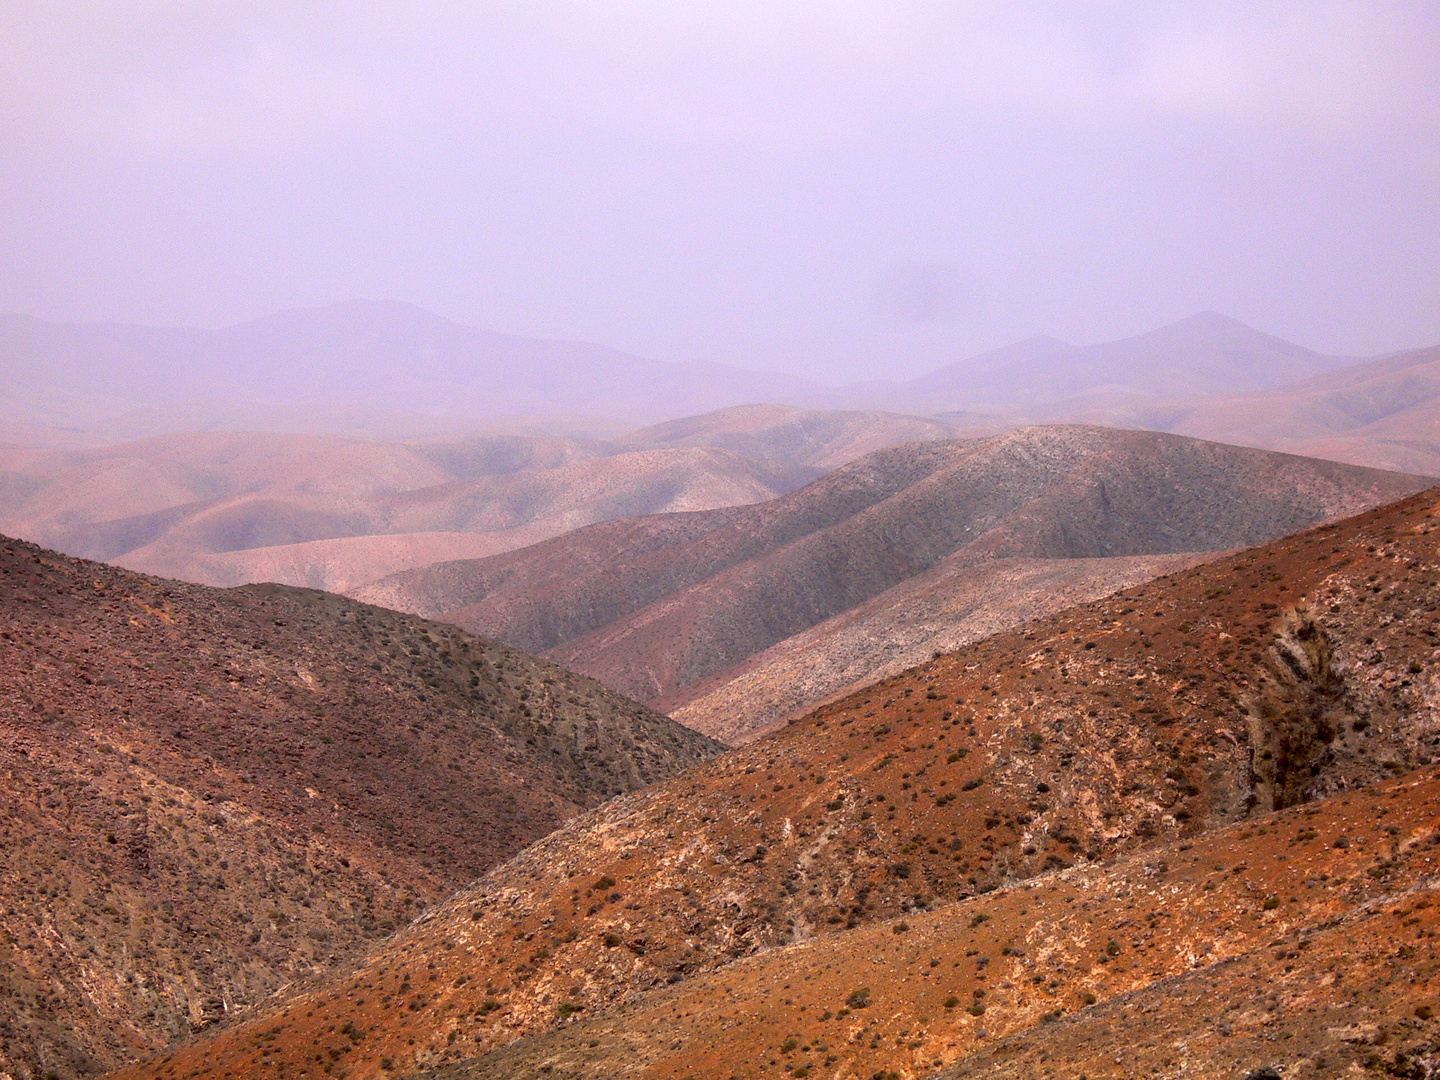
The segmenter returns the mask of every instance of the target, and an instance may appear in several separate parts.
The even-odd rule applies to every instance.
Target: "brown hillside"
[[[1211,553],[1083,559],[990,559],[977,564],[963,551],[942,561],[938,566],[887,591],[654,704],[677,721],[734,746],[752,740],[823,704],[967,643],[1214,557]]]
[[[335,966],[572,815],[612,795],[664,777],[715,752],[715,744],[579,676],[451,628],[318,593],[267,585],[226,592],[151,578],[0,540],[0,732],[0,1071],[21,1080],[94,1074],[149,1052],[264,999],[289,982]]]
[[[1440,1048],[1440,959],[1433,939],[1439,931],[1440,770],[1429,768],[1406,778],[1218,830],[1193,842],[1160,844],[1112,864],[1060,871],[981,897],[765,954],[642,996],[593,1020],[580,1019],[483,1057],[424,1074],[430,1080],[498,1080],[541,1075],[559,1080],[638,1078],[803,1076],[1029,1080],[1046,1077],[1243,1077],[1278,1065],[1284,1077],[1421,1076]]]
[[[463,1060],[713,972],[725,980],[807,942],[851,956],[843,986],[876,985],[876,953],[863,942],[892,941],[895,920],[939,928],[923,911],[974,898],[1026,908],[1020,884],[1055,871],[1102,863],[1142,848],[1188,853],[1212,829],[1363,786],[1440,757],[1437,501],[1432,493],[1187,570],[973,644],[851,696],[682,776],[606,804],[530,847],[379,948],[350,976],[319,985],[264,1016],[152,1062],[126,1075],[216,1077],[254,1071],[262,1060],[291,1076],[320,1075],[327,1063],[361,1079]],[[707,1023],[729,1021],[745,1047],[766,1047],[784,997],[806,1003],[793,978],[773,1010],[706,996]],[[916,1024],[938,1022],[931,1001],[919,998],[865,1015],[886,1021],[915,1008],[916,1023],[881,1027],[876,1048],[903,1035],[944,1062],[960,1056],[961,1044],[930,1046]],[[638,1027],[605,1050],[612,1075],[668,1059]],[[745,1063],[726,1054],[688,1059],[667,1075],[728,1076]],[[1265,881],[1282,854],[1266,821],[1266,871],[1246,877],[1245,894],[1264,917]],[[887,984],[915,995],[939,987],[920,964]],[[1025,996],[1014,1022],[1041,1011]],[[1377,850],[1368,832],[1356,860]],[[1415,812],[1437,816],[1427,793]],[[816,1034],[797,1029],[797,1048]]]
[[[1093,558],[1220,550],[1252,544],[1418,490],[1426,480],[1148,432],[1076,427],[1030,428],[983,440],[920,444],[883,450],[848,465],[793,494],[755,506],[608,523],[490,559],[444,564],[392,576],[358,593],[363,599],[443,619],[538,652],[646,702],[679,702],[685,690],[802,631],[841,614],[952,559],[951,568],[982,571],[993,558]]]

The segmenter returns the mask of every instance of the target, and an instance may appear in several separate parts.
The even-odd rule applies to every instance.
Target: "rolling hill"
[[[958,409],[978,410],[1049,419],[1071,418],[1101,402],[1137,404],[1265,390],[1332,371],[1354,361],[1324,356],[1214,312],[1203,312],[1163,327],[1116,341],[1076,347],[1049,337],[1036,338],[944,366],[920,378],[892,386],[887,400],[929,413]]]
[[[444,443],[401,443],[328,435],[191,433],[85,450],[57,452],[0,446],[0,530],[80,556],[110,560],[140,571],[222,586],[269,581],[346,593],[394,572],[439,561],[486,556],[521,547],[594,522],[659,512],[704,509],[768,500],[879,446],[953,436],[953,428],[935,421],[883,413],[836,413],[756,406],[733,409],[608,439],[503,434]]]
[[[1328,374],[1266,392],[1222,396],[1211,401],[1188,403],[1164,419],[1170,431],[1430,475],[1440,474],[1440,348],[1427,348],[1365,362]]]
[[[1041,427],[981,440],[923,443],[877,451],[788,496],[757,505],[605,523],[493,558],[446,563],[394,575],[356,593],[371,602],[444,620],[544,654],[643,701],[679,706],[690,687],[713,692],[712,678],[807,630],[898,589],[890,609],[872,613],[875,634],[863,654],[869,672],[846,664],[843,676],[824,677],[828,661],[800,656],[797,665],[816,677],[820,698],[786,702],[786,713],[884,670],[891,624],[898,652],[925,642],[895,615],[914,600],[906,586],[940,588],[930,602],[953,627],[969,616],[963,597],[988,579],[998,560],[1103,559],[1213,551],[1249,545],[1418,490],[1427,482],[1417,478],[1153,433],[1076,427]],[[1053,583],[1042,576],[1017,575],[1009,591],[992,596],[979,626],[1012,625],[1042,605],[1063,606],[1065,593],[1045,598]],[[1091,596],[1115,575],[1111,564],[1089,564]],[[769,707],[757,720],[773,724],[779,714]]]
[[[587,680],[483,638],[318,592],[267,585],[224,591],[150,578],[5,539],[0,551],[0,1073],[31,1079],[96,1075],[258,1004],[290,982],[332,968],[573,815],[715,754],[717,745]]]
[[[357,1078],[392,1075],[613,1077],[898,1076],[1134,1075],[1135,1063],[1204,1075],[1335,1075],[1348,1067],[1402,1069],[1435,1050],[1437,809],[1440,804],[1437,643],[1437,495],[1433,492],[1206,563],[974,643],[818,710],[774,734],[577,818],[416,921],[343,976],[319,979],[255,1017],[122,1074],[127,1076],[324,1075],[327,1067]]]
[[[708,446],[732,451],[746,457],[829,471],[871,452],[891,446],[953,438],[960,435],[993,434],[1002,429],[977,418],[963,417],[951,422],[928,417],[869,410],[808,410],[778,405],[748,405],[670,421],[637,431],[618,440],[622,445],[653,449]]]

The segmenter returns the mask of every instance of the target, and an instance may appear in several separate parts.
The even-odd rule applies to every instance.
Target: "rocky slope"
[[[1047,1077],[1244,1077],[1265,1073],[1303,1079],[1358,1075],[1425,1077],[1440,1053],[1440,962],[1433,939],[1440,930],[1439,770],[1431,767],[1405,778],[1218,830],[1192,842],[1157,845],[1105,867],[1077,867],[934,910],[777,951],[647,994],[589,1021],[584,1017],[491,1054],[424,1074],[431,1080],[494,1080],[539,1075],[565,1080],[794,1074],[816,1077],[1042,1078]]]
[[[755,739],[818,706],[973,641],[1213,557],[1213,553],[1066,559],[992,559],[976,565],[962,552],[868,601],[792,636],[700,682],[654,702],[654,706],[684,724],[733,746]]]
[[[263,1016],[158,1059],[126,1075],[218,1077],[261,1071],[377,1077],[465,1061],[475,1075],[732,1076],[785,1066],[806,1076],[914,1076],[985,1053],[1052,1052],[1009,1036],[1154,987],[1156,1008],[1195,1008],[1195,981],[1246,968],[1264,979],[1308,970],[1314,983],[1343,961],[1344,988],[1398,984],[1397,961],[1425,988],[1434,981],[1430,909],[1418,906],[1435,873],[1436,775],[1423,770],[1440,758],[1440,561],[1434,492],[1192,568],[975,643],[846,698],[672,780],[613,801],[548,836],[378,947],[347,976],[313,984]],[[1410,992],[1391,989],[1354,1013],[1364,1023],[1399,1024]],[[1253,1039],[1270,1002],[1231,1019],[1206,1004],[1214,1024]],[[1381,950],[1395,926],[1426,931],[1409,953]],[[1295,1020],[1313,1026],[1333,1013],[1334,995]],[[1407,1025],[1381,1055],[1417,1045]],[[1344,936],[1318,937],[1311,969],[1303,941],[1343,925]],[[1264,993],[1300,994],[1299,977]],[[1314,1047],[1280,1047],[1294,1059]]]
[[[782,499],[752,506],[607,523],[489,559],[442,564],[393,576],[357,593],[366,600],[443,619],[546,655],[642,701],[678,703],[686,690],[772,646],[936,569],[984,573],[991,560],[1099,558],[1219,550],[1251,544],[1417,490],[1427,482],[1411,477],[1146,432],[1064,426],[1021,430],[989,439],[919,444],[877,451]],[[1011,597],[1011,605],[1040,602],[1044,581]],[[872,653],[878,670],[885,659],[883,638]]]
[[[0,1072],[22,1080],[90,1075],[140,1056],[254,1005],[289,982],[337,966],[473,877],[586,808],[713,755],[715,744],[587,680],[483,638],[324,594],[269,585],[222,591],[149,578],[4,539],[0,544],[0,1046]]]

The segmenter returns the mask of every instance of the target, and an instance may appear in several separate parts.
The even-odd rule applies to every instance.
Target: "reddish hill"
[[[508,551],[594,522],[649,513],[703,509],[766,500],[815,478],[816,468],[744,457],[712,446],[631,449],[597,441],[514,436],[430,445],[379,442],[332,436],[221,434],[170,436],[83,452],[45,453],[0,448],[0,526],[10,533],[78,555],[120,562],[129,568],[221,586],[269,579],[308,587],[351,588],[427,561]]]
[[[443,619],[547,655],[645,702],[680,704],[685,690],[812,626],[852,609],[945,563],[948,572],[983,572],[995,558],[1058,559],[1170,554],[1245,546],[1412,492],[1428,483],[1419,478],[1146,432],[1076,427],[1030,428],[988,439],[920,444],[883,450],[851,463],[793,494],[754,506],[608,523],[493,558],[444,564],[395,575],[358,592],[366,600]],[[1012,607],[1045,591],[1041,584],[1010,599]],[[884,640],[874,643],[876,668],[884,662]]]
[[[341,1067],[358,1080],[479,1057],[477,1075],[732,1076],[773,1060],[829,1077],[867,1075],[880,1066],[906,1077],[1000,1044],[985,1041],[1085,1007],[1084,992],[1109,1001],[1195,968],[1221,977],[1233,958],[1273,948],[1297,971],[1310,962],[1288,935],[1351,918],[1356,942],[1384,941],[1395,921],[1432,929],[1401,891],[1434,875],[1435,777],[1430,773],[1359,798],[1349,792],[1434,763],[1440,754],[1435,493],[1195,567],[976,643],[844,699],[682,776],[607,804],[525,850],[380,947],[346,977],[320,981],[267,1013],[125,1074],[214,1077],[268,1069],[299,1077]],[[1359,986],[1384,984],[1389,959],[1364,952],[1348,961]],[[1315,951],[1317,980],[1345,940],[1332,935]],[[965,1005],[997,1006],[982,1035]],[[594,1027],[518,1043],[594,1016]]]
[[[1177,405],[1165,419],[1162,426],[1178,432],[1432,475],[1440,474],[1440,347],[1432,347],[1359,363],[1335,372],[1275,389]]]
[[[1116,557],[1101,559],[991,559],[975,564],[963,552],[873,598],[652,704],[685,725],[734,746],[764,735],[823,704],[978,639],[1214,557],[1213,553]]]
[[[429,1080],[497,1080],[538,1075],[566,1080],[636,1078],[800,1076],[974,1078],[1189,1076],[1245,1078],[1278,1065],[1284,1077],[1423,1076],[1440,1045],[1440,962],[1431,939],[1440,929],[1433,877],[1440,869],[1440,770],[1429,768],[1409,777],[1215,831],[1193,842],[1160,844],[1110,865],[1058,871],[995,893],[764,955],[642,995],[592,1020],[582,1018],[482,1057],[422,1074]]]
[[[458,630],[323,594],[271,585],[224,591],[149,578],[4,539],[0,549],[0,1072],[25,1080],[93,1074],[126,1062],[262,1001],[286,984],[335,966],[587,806],[666,776],[715,752],[717,746],[582,677]]]

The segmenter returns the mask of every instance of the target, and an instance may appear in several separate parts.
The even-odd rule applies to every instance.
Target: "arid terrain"
[[[786,639],[667,698],[657,699],[654,706],[687,725],[733,746],[761,736],[821,704],[991,634],[1214,557],[1214,553],[1057,559],[1001,558],[975,564],[961,553],[870,600]]]
[[[1434,492],[1186,569],[974,643],[826,706],[769,736],[579,817],[426,914],[341,977],[322,978],[261,1015],[121,1074],[152,1077],[259,1075],[381,1077],[437,1067],[455,1076],[763,1076],[885,1077],[1169,1074],[1334,1076],[1353,1066],[1395,1076],[1422,1076],[1437,1052],[1435,918],[1440,741],[1440,565]]]
[[[1167,429],[1182,433],[1409,472],[1440,476],[1440,348],[1427,348],[1357,364],[1283,388],[1192,403],[1168,418]]]
[[[578,812],[712,756],[717,745],[581,677],[456,629],[314,592],[271,585],[224,591],[145,577],[6,539],[0,545],[0,1073],[23,1080],[94,1075],[252,1007],[291,982],[337,966]]]
[[[1058,426],[1026,429],[986,439],[914,444],[874,452],[785,497],[750,506],[605,523],[490,559],[447,563],[398,574],[356,592],[367,601],[455,623],[545,655],[630,696],[672,710],[718,690],[722,672],[749,675],[751,658],[815,627],[811,640],[753,663],[783,665],[754,684],[756,693],[686,714],[738,739],[767,729],[781,718],[884,671],[899,657],[921,655],[1097,594],[1144,573],[1141,563],[1105,560],[1223,550],[1253,544],[1420,489],[1428,480],[1154,433]],[[995,560],[1086,560],[1055,571],[992,576]],[[846,620],[867,625],[881,644],[858,652],[846,648]]]
[[[1440,474],[1435,348],[1371,359],[1327,357],[1208,312],[1133,337],[1081,347],[1042,337],[945,365],[916,379],[832,388],[712,366],[653,363],[592,346],[523,340],[469,329],[403,305],[361,304],[289,312],[219,332],[62,325],[0,315],[0,369],[13,393],[0,410],[0,532],[151,573],[218,586],[272,581],[352,595],[383,577],[449,561],[490,557],[606,520],[767,502],[875,450],[915,442],[991,436],[1040,423],[1079,423],[1162,431],[1415,474]],[[573,399],[556,395],[558,370],[578,361],[603,385]],[[683,412],[747,400],[772,404],[736,404],[686,417]],[[257,387],[271,387],[276,400],[250,400]],[[671,417],[638,429],[637,417]]]
[[[347,594],[388,574],[430,563],[507,552],[595,522],[656,513],[701,510],[770,500],[878,447],[954,436],[957,428],[918,417],[872,412],[817,412],[756,405],[665,424],[609,439],[498,434],[456,442],[406,443],[327,435],[209,433],[174,435],[88,450],[46,451],[0,446],[0,530],[71,554],[111,561],[139,571],[221,586],[270,581]]]

